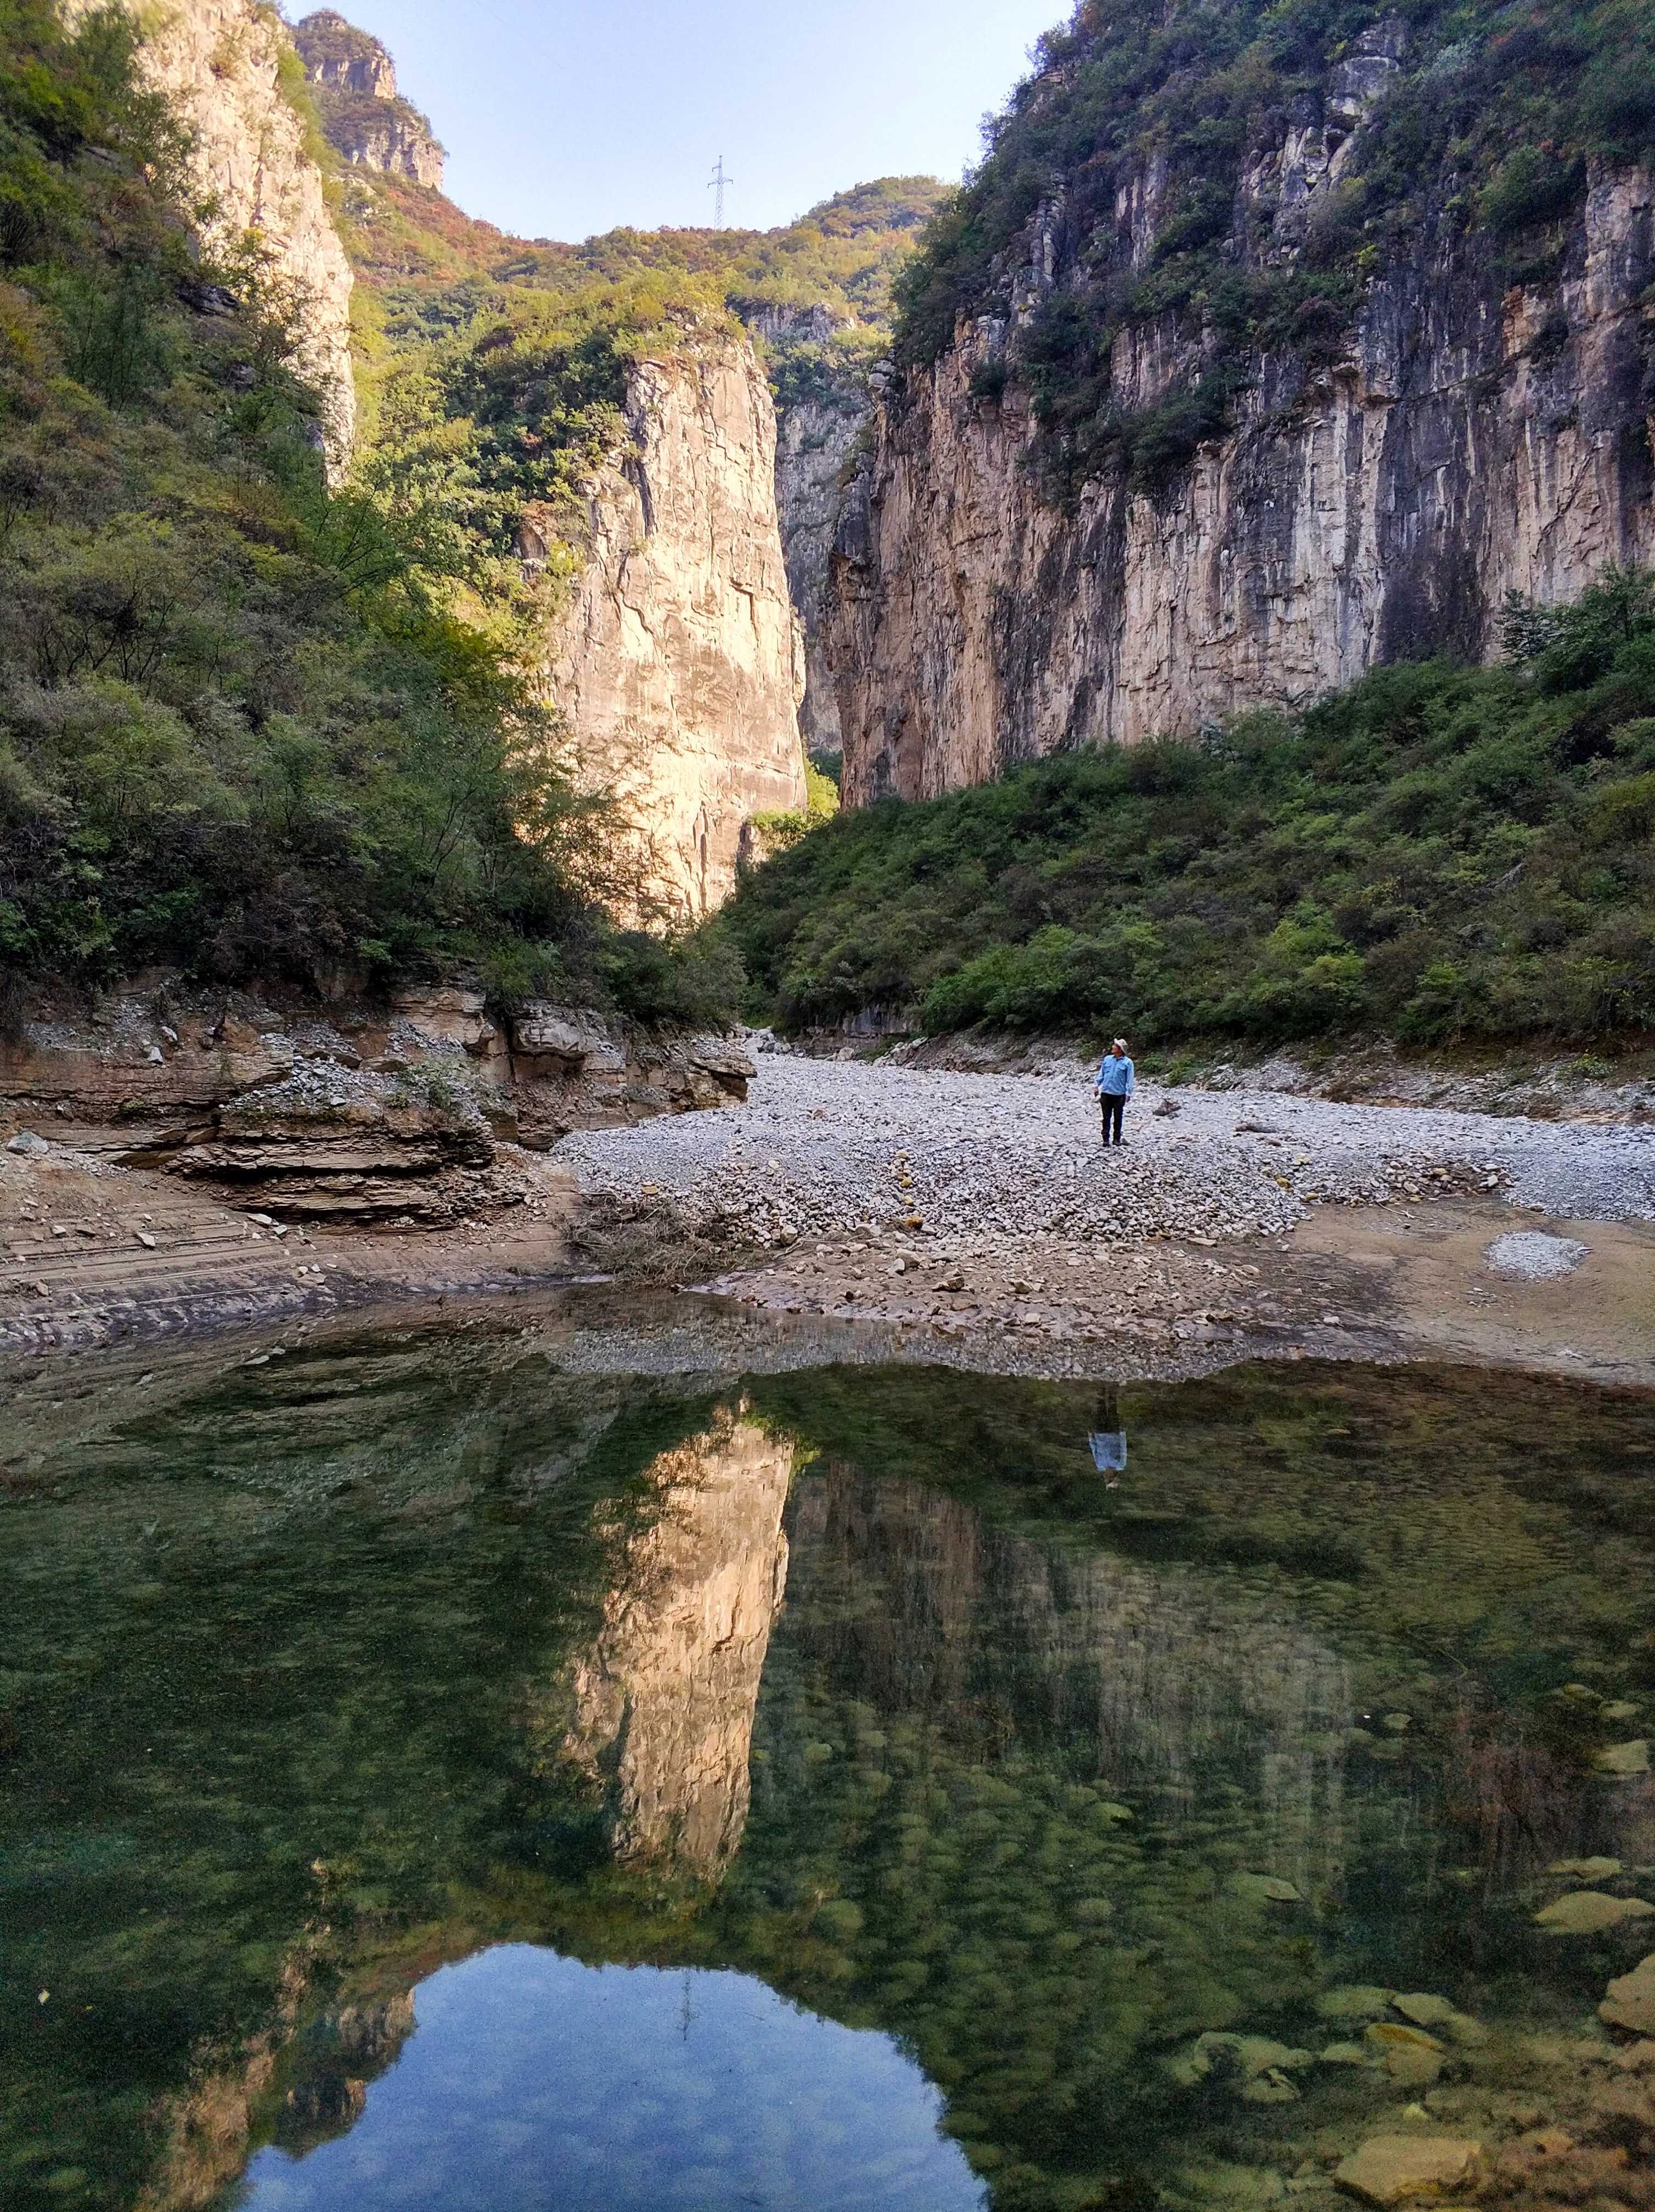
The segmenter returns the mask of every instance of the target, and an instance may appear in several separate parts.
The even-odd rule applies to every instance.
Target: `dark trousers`
[[[1102,1117],[1103,1141],[1106,1146],[1112,1142],[1117,1145],[1123,1143],[1123,1129],[1124,1108],[1126,1102],[1124,1094],[1100,1093],[1100,1101]]]

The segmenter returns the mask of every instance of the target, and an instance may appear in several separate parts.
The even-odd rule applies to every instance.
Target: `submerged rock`
[[[1605,1747],[1597,1755],[1596,1764],[1598,1772],[1619,1778],[1646,1775],[1651,1770],[1649,1740],[1634,1740],[1629,1741]]]
[[[1482,2147],[1477,2141],[1441,2137],[1390,2136],[1372,2138],[1340,2164],[1333,2176],[1338,2188],[1369,2204],[1380,2206],[1431,2200],[1447,2191],[1461,2190],[1477,2179],[1482,2163]]]
[[[1316,2010],[1323,2018],[1365,2021],[1382,2019],[1390,2008],[1395,1991],[1376,1985],[1338,1985],[1321,1993],[1316,2000]]]
[[[1215,2073],[1229,2075],[1236,2094],[1250,2102],[1290,2102],[1299,2094],[1287,2075],[1314,2063],[1313,2054],[1305,2049],[1287,2046],[1270,2038],[1223,2032],[1208,2032],[1166,2063],[1168,2070],[1182,2086],[1191,2087]]]
[[[1598,2009],[1600,2016],[1606,2023],[1646,2036],[1655,2036],[1655,1954],[1649,1954],[1628,1974],[1611,1980]]]
[[[1437,2081],[1443,2066],[1443,2046],[1438,2039],[1421,2029],[1390,2021],[1376,2021],[1368,2027],[1365,2036],[1368,2048],[1382,2059],[1392,2080],[1407,2087],[1423,2087]]]
[[[1580,1891],[1566,1894],[1535,1915],[1536,1924],[1553,1936],[1593,1936],[1630,1921],[1655,1917],[1655,1907],[1639,1898],[1619,1898],[1603,1892]]]
[[[1232,1875],[1228,1886],[1232,1893],[1246,1901],[1295,1903],[1301,1901],[1301,1893],[1294,1885],[1282,1878],[1251,1872],[1242,1872]]]
[[[1611,1879],[1622,1873],[1622,1861],[1604,1856],[1559,1861],[1552,1863],[1546,1871],[1554,1875],[1569,1876],[1591,1881]]]

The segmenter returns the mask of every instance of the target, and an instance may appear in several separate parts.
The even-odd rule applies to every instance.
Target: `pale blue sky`
[[[749,228],[782,225],[832,191],[884,174],[932,173],[953,181],[979,152],[978,122],[1026,71],[1029,46],[1068,11],[1068,0],[814,0],[802,7],[729,0],[328,0],[392,51],[405,94],[429,112],[450,155],[447,189],[464,209],[520,234],[575,240],[625,222],[640,228],[711,223],[713,198],[704,184],[721,152],[734,181],[727,197],[726,222]],[[317,0],[288,0],[290,17],[300,18]]]

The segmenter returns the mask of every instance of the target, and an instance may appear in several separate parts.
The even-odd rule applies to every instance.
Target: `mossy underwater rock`
[[[1608,2024],[1644,2036],[1655,2036],[1655,1954],[1649,1954],[1628,1973],[1612,1980],[1598,2008],[1600,2017]]]
[[[1536,1925],[1553,1936],[1595,1936],[1629,1922],[1655,1917],[1655,1907],[1640,1899],[1616,1897],[1605,1893],[1582,1891],[1567,1893],[1534,1916]]]
[[[1376,2021],[1367,2027],[1366,2039],[1368,2048],[1382,2059],[1392,2080],[1402,2087],[1425,2087],[1437,2081],[1443,2067],[1443,2046],[1438,2039],[1422,2029],[1390,2021]]]

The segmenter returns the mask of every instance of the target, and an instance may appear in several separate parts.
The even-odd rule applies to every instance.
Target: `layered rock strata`
[[[214,1187],[233,1204],[286,1220],[357,1226],[441,1227],[512,1200],[501,1147],[546,1151],[572,1128],[608,1127],[742,1101],[754,1069],[739,1042],[724,1036],[651,1029],[586,1009],[532,1004],[504,1026],[490,1018],[481,991],[451,985],[408,991],[392,1006],[283,1010],[238,994],[183,1004],[137,994],[110,997],[87,1019],[30,1024],[19,1044],[0,1044],[0,1130],[34,1130],[125,1165],[153,1167]]]
[[[399,176],[423,187],[441,190],[446,158],[427,118],[399,95],[393,59],[381,44],[333,11],[323,9],[304,18],[293,31],[294,43],[305,66],[328,139],[350,165]]]
[[[1575,596],[1608,562],[1646,562],[1655,547],[1645,301],[1655,269],[1650,176],[1597,168],[1551,278],[1508,284],[1488,242],[1474,234],[1386,267],[1328,365],[1297,351],[1253,356],[1230,428],[1152,492],[1116,469],[1059,498],[1043,473],[1039,427],[1018,367],[1021,341],[1056,290],[1083,288],[1100,254],[1129,271],[1149,265],[1166,184],[1152,161],[1120,185],[1108,238],[1074,221],[1061,192],[1031,222],[992,313],[963,321],[936,365],[896,380],[878,408],[873,448],[848,496],[836,537],[826,629],[843,726],[847,802],[934,795],[1057,750],[1183,732],[1256,704],[1295,707],[1384,661],[1435,653],[1488,657],[1507,592],[1548,602]],[[1263,239],[1268,266],[1290,266],[1317,208],[1336,188],[1394,57],[1358,54],[1278,143],[1256,149],[1237,197],[1236,240]],[[1113,404],[1143,411],[1200,374],[1202,352],[1169,321],[1123,327],[1110,361]]]
[[[631,827],[632,883],[625,902],[640,913],[699,920],[728,896],[758,815],[802,809],[806,796],[797,708],[803,688],[801,649],[782,554],[775,495],[776,426],[771,395],[745,338],[688,340],[682,352],[636,365],[627,396],[628,440],[586,494],[587,557],[547,642],[546,693],[566,720],[585,779],[615,793]],[[520,541],[530,558],[554,533],[550,518],[526,514]]]
[[[320,173],[306,149],[305,126],[282,88],[282,70],[289,35],[275,11],[249,0],[174,0],[165,10],[141,12],[144,68],[191,130],[196,179],[211,206],[207,228],[215,245],[238,247],[251,236],[265,258],[269,273],[292,300],[298,337],[295,365],[315,389],[322,405],[321,427],[331,463],[342,467],[354,435],[356,407],[349,346],[352,271],[326,206]],[[92,12],[95,0],[64,0],[64,13],[72,21]]]

